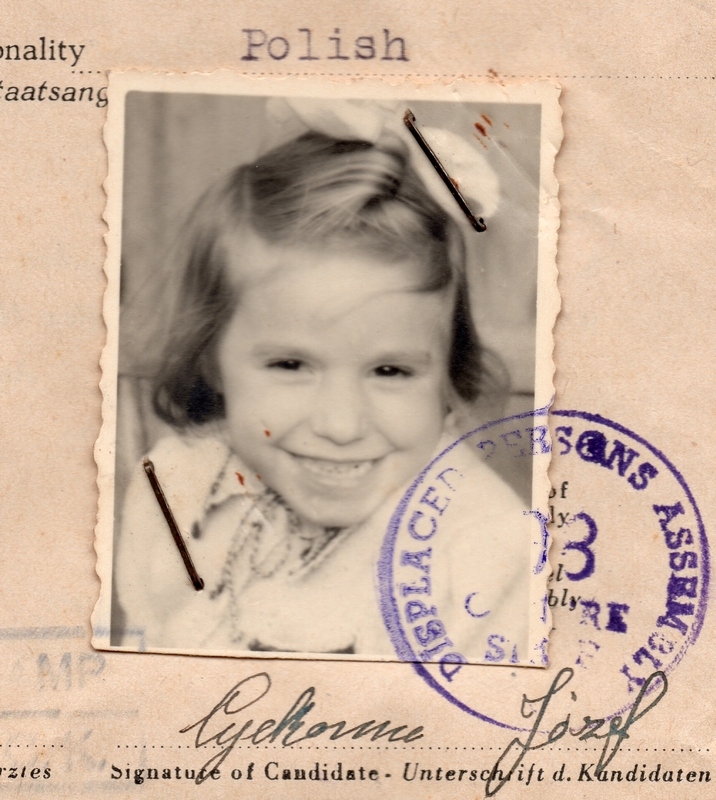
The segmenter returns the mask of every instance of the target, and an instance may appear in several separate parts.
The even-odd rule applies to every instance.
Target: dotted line
[[[467,74],[463,73],[443,74],[397,73],[312,73],[290,72],[285,73],[275,72],[237,72],[237,74],[260,77],[358,77],[373,78],[377,77],[428,78],[477,78],[492,79],[495,83],[504,78],[517,79],[572,79],[593,80],[600,79],[617,80],[626,79],[649,80],[661,79],[670,80],[674,79],[697,80],[716,80],[716,76],[672,76],[654,75],[648,76],[626,75],[519,75]]]
[[[502,747],[434,746],[373,746],[369,745],[361,746],[302,746],[298,745],[291,748],[301,750],[392,750],[457,751],[503,751]],[[710,753],[710,748],[620,748],[629,752],[703,752]],[[177,749],[196,750],[195,745],[143,745],[117,744],[116,748],[133,749]],[[4,747],[9,749],[16,748],[64,748],[63,744],[54,745],[36,744],[0,744],[0,748]],[[561,748],[547,747],[549,751],[583,752],[598,751],[602,749],[597,747],[571,747]],[[236,748],[250,750],[263,749],[286,750],[286,747],[279,745],[237,745]],[[217,744],[208,749],[222,749]]]
[[[239,75],[261,77],[342,77],[377,78],[433,78],[437,79],[452,78],[471,78],[490,79],[497,82],[501,79],[562,79],[585,80],[625,80],[629,79],[638,80],[716,80],[716,76],[682,75],[559,75],[474,74],[456,73],[451,74],[407,73],[342,73],[330,72],[326,73],[306,72],[255,72],[234,70]],[[72,74],[107,74],[108,71],[72,70]],[[191,74],[184,71],[185,75]]]
[[[596,79],[619,80],[624,79],[647,80],[671,80],[675,79],[696,80],[716,80],[716,76],[673,76],[653,75],[649,76],[627,75],[619,75],[613,76],[609,75],[589,76],[584,75],[580,76],[576,75],[564,75],[526,76],[518,76],[512,75],[510,76],[502,76],[500,77],[521,78],[573,79],[590,80]]]
[[[505,75],[498,77],[521,78],[540,79],[544,78],[549,79],[570,79],[593,80],[597,79],[618,80],[626,79],[645,80],[652,80],[661,79],[670,80],[674,79],[697,80],[716,80],[716,76],[673,76],[653,75],[649,76],[645,75],[641,76],[635,75],[569,75],[545,75],[529,76]],[[490,76],[467,76],[470,77],[492,77]]]
[[[456,746],[452,747],[428,746],[338,746],[298,746],[290,746],[295,750],[387,750],[468,751],[486,750],[504,751],[502,747],[480,747]],[[620,748],[631,752],[710,752],[709,748]],[[198,749],[193,745],[124,745],[118,744],[116,748],[135,749],[180,749],[193,750]],[[581,752],[602,751],[602,747],[574,747],[560,748],[548,747],[549,752],[566,750],[565,751]],[[263,749],[286,750],[287,747],[279,745],[237,745],[235,749],[243,749],[252,750]],[[205,746],[200,749],[225,749],[215,745],[208,748]]]

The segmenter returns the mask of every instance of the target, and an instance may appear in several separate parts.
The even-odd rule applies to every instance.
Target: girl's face
[[[350,526],[364,521],[397,488],[416,475],[427,464],[438,442],[445,421],[452,304],[451,292],[418,292],[421,267],[418,263],[385,264],[373,256],[352,252],[305,250],[270,246],[253,237],[231,263],[231,275],[241,282],[239,305],[218,344],[217,357],[231,446],[248,467],[280,495],[300,517],[323,526]]]

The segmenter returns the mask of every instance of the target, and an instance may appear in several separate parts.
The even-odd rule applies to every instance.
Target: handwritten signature
[[[267,719],[259,723],[234,717],[264,699],[271,689],[271,679],[267,672],[261,672],[239,681],[204,717],[182,729],[181,734],[195,730],[195,745],[197,749],[213,746],[222,748],[205,763],[195,780],[198,785],[208,779],[213,771],[218,769],[239,741],[249,741],[256,745],[279,740],[284,748],[325,735],[333,741],[346,737],[354,739],[370,736],[371,742],[385,737],[390,742],[411,742],[424,737],[422,725],[407,732],[408,725],[391,726],[392,722],[371,720],[348,727],[346,720],[330,723],[321,720],[306,728],[306,718],[314,708],[315,687],[310,687],[302,692],[280,721]],[[661,671],[654,672],[645,681],[626,719],[619,715],[609,718],[583,717],[583,725],[577,729],[570,728],[570,715],[556,724],[543,739],[540,733],[551,700],[568,685],[574,675],[572,668],[564,668],[558,672],[545,696],[529,699],[523,694],[521,709],[522,717],[528,719],[536,714],[532,728],[524,741],[519,737],[514,737],[497,760],[486,783],[486,797],[493,797],[510,778],[528,753],[553,744],[568,734],[582,741],[592,739],[603,740],[604,744],[595,771],[596,775],[605,769],[617,753],[623,741],[629,737],[629,729],[659,703],[669,689],[666,675]],[[653,689],[656,695],[644,706],[645,699]]]
[[[271,688],[271,679],[267,672],[261,672],[239,681],[212,709],[208,714],[179,732],[184,733],[196,729],[195,748],[214,746],[222,748],[207,761],[195,780],[198,785],[208,779],[212,771],[218,769],[240,740],[250,741],[256,745],[266,742],[275,742],[280,739],[283,746],[288,747],[309,739],[314,739],[330,732],[329,739],[334,740],[349,736],[355,740],[369,735],[371,742],[386,737],[389,742],[403,741],[408,743],[423,737],[423,727],[419,726],[405,733],[407,725],[392,726],[390,720],[378,723],[373,719],[347,728],[347,721],[330,723],[322,721],[314,723],[304,731],[300,730],[308,724],[304,720],[314,707],[315,688],[311,687],[303,691],[281,720],[267,719],[255,726],[253,718],[242,722],[228,720],[257,703],[268,694]]]
[[[583,717],[584,725],[576,730],[570,729],[570,715],[555,725],[544,740],[536,743],[549,703],[554,696],[567,686],[575,673],[571,668],[564,668],[556,675],[546,695],[530,700],[524,694],[520,711],[525,719],[535,715],[534,708],[526,712],[526,707],[540,703],[532,728],[524,742],[518,736],[513,739],[497,760],[486,783],[486,797],[493,797],[509,779],[512,773],[517,769],[528,752],[553,744],[568,733],[582,741],[590,739],[604,740],[604,745],[595,769],[596,775],[606,768],[618,751],[623,741],[629,737],[629,728],[656,706],[667,692],[668,684],[665,672],[655,671],[645,681],[625,721],[618,715],[608,719],[593,719],[589,716]],[[648,705],[642,707],[643,700],[657,682],[661,683],[658,692]]]

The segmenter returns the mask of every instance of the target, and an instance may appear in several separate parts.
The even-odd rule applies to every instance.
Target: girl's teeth
[[[363,477],[371,468],[374,462],[370,461],[343,462],[301,457],[300,461],[307,471],[322,477]]]

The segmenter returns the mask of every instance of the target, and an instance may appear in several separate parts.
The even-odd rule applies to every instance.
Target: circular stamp
[[[709,578],[708,540],[697,504],[683,476],[662,452],[631,430],[597,414],[575,411],[551,411],[552,442],[547,435],[547,408],[480,426],[446,448],[415,480],[394,512],[384,539],[379,565],[382,615],[399,659],[409,662],[428,685],[465,712],[500,727],[527,731],[519,697],[541,698],[551,683],[570,688],[552,701],[553,710],[596,719],[619,716],[642,695],[655,690],[654,673],[669,675],[698,637],[706,612]],[[465,478],[461,456],[468,449],[486,463],[533,465],[551,457],[549,502],[535,492],[535,505],[526,504],[521,517],[504,517],[501,526],[489,520],[491,495],[481,497]],[[500,586],[500,576],[511,575],[505,561],[522,559],[518,568],[532,576],[518,606],[506,601],[507,613],[501,615],[499,591],[482,585]],[[465,492],[476,524],[472,547],[455,544],[447,518]],[[465,570],[475,584],[451,580],[468,558],[482,566]],[[529,621],[527,633],[513,622],[520,614]],[[491,538],[485,535],[485,514],[494,528]],[[522,536],[522,556],[510,545]],[[502,582],[502,595],[510,595],[510,584]],[[506,549],[510,558],[490,555]],[[570,678],[557,681],[567,667]]]

